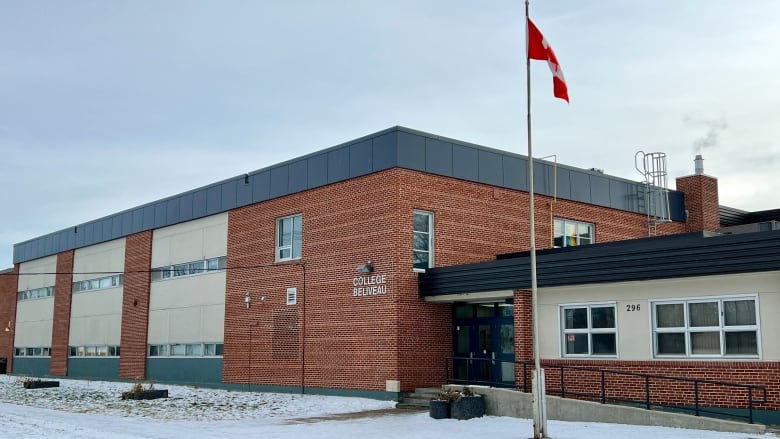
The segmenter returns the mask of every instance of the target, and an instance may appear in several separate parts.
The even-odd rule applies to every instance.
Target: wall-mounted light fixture
[[[7,333],[11,331],[11,326],[12,322],[10,321],[9,321],[7,326],[4,329],[5,332]]]
[[[357,271],[361,273],[369,273],[373,272],[374,268],[372,263],[369,259],[365,264],[358,265],[356,268]]]
[[[251,300],[250,293],[246,293],[244,300],[246,307],[246,309],[249,309],[251,304]]]

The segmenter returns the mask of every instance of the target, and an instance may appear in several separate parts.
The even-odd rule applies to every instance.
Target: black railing
[[[547,364],[542,367],[550,371],[557,371],[557,376],[547,375],[545,388],[548,394],[607,403],[617,403],[653,409],[667,409],[675,411],[691,412],[697,416],[729,417],[747,420],[750,424],[754,422],[753,413],[756,405],[767,403],[767,392],[764,386],[700,379],[665,376],[585,367]],[[534,362],[514,361],[515,370],[522,378],[522,382],[512,386],[505,381],[497,380],[493,371],[496,364],[509,362],[491,358],[463,357],[452,356],[445,359],[445,372],[448,383],[485,385],[499,387],[515,387],[524,392],[530,392],[529,371],[533,370]],[[703,397],[705,387],[715,387],[730,389],[728,404],[713,401]],[[672,383],[689,383],[690,389],[674,385],[674,395],[678,398],[683,397],[685,401],[672,402],[670,387],[663,387]],[[568,380],[577,379],[576,383],[570,382],[567,390],[566,371],[575,371],[577,375],[571,374]],[[643,399],[617,396],[629,393],[635,395],[644,394]],[[737,395],[744,392],[746,401],[739,404]],[[587,391],[586,387],[599,387],[599,391]],[[742,415],[732,410],[747,410],[747,415]],[[558,382],[559,388],[550,386],[554,382]],[[657,395],[652,395],[655,388]],[[630,389],[625,391],[627,385]]]

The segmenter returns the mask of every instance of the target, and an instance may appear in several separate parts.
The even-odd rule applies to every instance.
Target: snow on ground
[[[310,438],[325,439],[335,438],[344,439],[358,438],[449,439],[453,437],[488,437],[492,439],[529,438],[533,432],[531,420],[502,417],[486,417],[464,421],[431,419],[427,413],[392,409],[395,403],[368,399],[327,396],[244,392],[163,385],[156,387],[169,389],[169,398],[149,401],[122,401],[119,395],[132,387],[127,383],[60,379],[60,388],[25,390],[18,378],[0,375],[0,438],[121,439],[161,439],[228,438],[232,437],[274,439]],[[549,421],[549,435],[556,439],[601,438],[728,439],[777,438],[772,434],[758,435],[702,431],[671,428]]]

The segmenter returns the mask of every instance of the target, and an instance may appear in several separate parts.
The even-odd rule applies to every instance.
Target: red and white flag
[[[550,69],[553,75],[554,96],[569,102],[568,91],[562,70],[554,52],[543,35],[529,17],[528,22],[528,55],[529,59],[542,60],[547,61]]]

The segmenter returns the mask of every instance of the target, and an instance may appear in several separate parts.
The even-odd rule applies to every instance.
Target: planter
[[[148,400],[168,397],[168,392],[167,388],[162,390],[151,390],[133,391],[123,392],[121,396],[122,400]]]
[[[22,386],[26,389],[33,389],[44,388],[59,387],[59,381],[41,381],[35,380],[37,381],[24,381]]]
[[[430,400],[430,417],[437,419],[445,419],[450,418],[450,407],[451,403],[447,401],[441,400]]]
[[[485,416],[485,402],[483,396],[463,396],[459,399],[451,403],[451,417],[455,419],[463,420]]]

